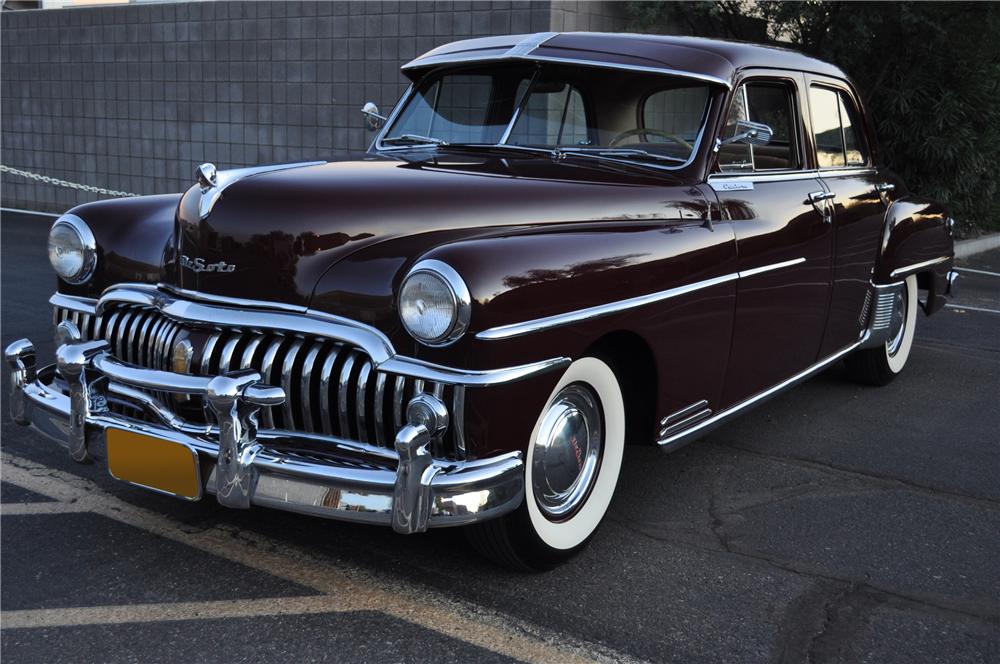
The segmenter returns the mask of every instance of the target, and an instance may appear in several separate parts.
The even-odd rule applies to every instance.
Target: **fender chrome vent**
[[[690,405],[662,418],[659,431],[658,440],[663,440],[674,434],[695,424],[709,417],[713,412],[708,406],[707,400],[701,400]]]
[[[884,330],[890,327],[892,320],[896,291],[894,290],[888,290],[877,293],[871,328],[873,330]]]

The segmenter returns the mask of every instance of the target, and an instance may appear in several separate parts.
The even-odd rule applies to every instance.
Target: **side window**
[[[565,146],[584,145],[588,143],[588,121],[583,98],[578,89],[564,82],[553,85],[542,82],[536,82],[508,142],[517,145],[558,145]],[[518,98],[523,93],[523,89],[518,91]]]
[[[818,164],[820,168],[833,168],[851,166],[864,166],[868,161],[858,119],[858,114],[852,100],[844,92],[813,85],[810,90],[810,101],[813,130],[815,138]]]
[[[752,146],[741,143],[733,143],[722,146],[719,151],[719,167],[724,172],[741,171],[792,170],[801,168],[797,140],[794,90],[790,85],[776,82],[745,83],[736,94],[721,138],[729,138],[736,134],[736,124],[741,119],[766,124],[773,130],[772,140],[765,146]]]

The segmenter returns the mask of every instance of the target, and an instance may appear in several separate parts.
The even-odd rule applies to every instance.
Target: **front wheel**
[[[918,309],[918,291],[916,275],[907,276],[893,312],[894,317],[889,338],[883,346],[857,351],[844,359],[850,376],[855,381],[870,385],[881,386],[888,384],[903,370],[910,353],[914,336]]]
[[[548,569],[580,551],[595,532],[609,505],[616,486],[623,456],[625,435],[625,412],[621,386],[612,368],[604,361],[595,357],[584,357],[571,364],[555,388],[538,417],[530,440],[525,463],[525,500],[517,510],[503,517],[465,528],[471,543],[487,557],[500,564],[513,569],[532,571]]]

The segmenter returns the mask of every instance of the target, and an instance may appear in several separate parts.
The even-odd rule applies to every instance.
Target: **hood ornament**
[[[218,174],[215,165],[210,163],[204,163],[197,168],[196,175],[197,180],[201,188],[203,194],[213,187],[217,186],[218,180]]]
[[[201,164],[196,170],[196,178],[201,191],[201,196],[199,206],[200,219],[204,220],[208,217],[217,201],[227,187],[245,178],[269,172],[294,168],[320,165],[326,163],[321,161],[262,166],[218,171],[214,164],[208,163]]]

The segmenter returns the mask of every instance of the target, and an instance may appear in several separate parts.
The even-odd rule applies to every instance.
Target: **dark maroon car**
[[[858,93],[838,68],[792,51],[720,41],[633,35],[547,33],[477,39],[442,46],[403,67],[413,84],[387,119],[366,104],[365,120],[379,132],[365,160],[221,170],[205,163],[187,193],[97,202],[76,207],[53,224],[48,253],[60,280],[52,298],[59,346],[55,365],[37,369],[32,344],[24,339],[8,346],[13,417],[64,443],[75,461],[103,460],[114,477],[192,501],[210,492],[227,508],[262,506],[419,532],[431,527],[464,526],[474,544],[500,563],[542,569],[578,551],[594,533],[613,498],[626,441],[671,450],[841,359],[857,380],[882,386],[902,371],[910,353],[917,317],[941,309],[951,282],[953,220],[942,205],[913,195],[878,163],[876,143]]]

